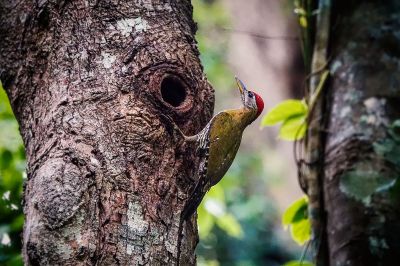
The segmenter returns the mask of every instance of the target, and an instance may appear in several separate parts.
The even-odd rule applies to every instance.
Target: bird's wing
[[[212,130],[216,124],[223,120],[228,119],[232,119],[230,114],[224,112],[220,112],[211,120],[201,132],[194,136],[195,138],[197,150],[197,154],[199,161],[199,166],[196,178],[195,180],[197,180],[194,186],[189,195],[190,196],[186,203],[185,207],[182,214],[185,220],[186,219],[190,218],[197,209],[201,202],[204,196],[208,191],[211,187],[211,183],[207,176],[209,154],[209,150],[211,141],[210,135]]]

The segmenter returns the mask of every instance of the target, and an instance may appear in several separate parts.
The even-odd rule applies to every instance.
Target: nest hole
[[[182,105],[184,102],[187,96],[185,87],[182,81],[176,77],[172,76],[167,76],[162,80],[161,85],[161,91],[162,99],[167,103],[174,107],[178,107]]]

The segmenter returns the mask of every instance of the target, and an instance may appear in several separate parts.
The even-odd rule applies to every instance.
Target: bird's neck
[[[243,128],[243,129],[253,122],[257,117],[257,111],[253,109],[244,108],[240,108],[238,109],[234,109],[225,111],[231,114],[233,119],[235,120],[238,125],[239,126]]]

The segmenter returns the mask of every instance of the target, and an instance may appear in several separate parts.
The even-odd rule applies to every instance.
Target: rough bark
[[[332,58],[330,66],[331,73],[330,114],[325,150],[324,179],[324,201],[327,217],[327,232],[329,251],[329,265],[398,265],[400,260],[400,243],[398,238],[400,234],[399,187],[400,161],[399,123],[400,113],[400,76],[399,72],[400,56],[400,6],[398,1],[335,1],[334,9],[335,13],[331,43]]]
[[[178,228],[181,222],[180,214],[193,184],[198,164],[193,149],[186,149],[174,141],[173,133],[159,117],[161,113],[171,116],[185,134],[191,135],[199,131],[211,117],[214,101],[213,92],[203,75],[194,38],[196,26],[192,20],[192,8],[189,0],[149,0],[127,1],[105,0],[64,0],[22,1],[4,0],[0,2],[0,75],[19,123],[25,145],[28,164],[28,177],[25,188],[24,211],[26,215],[23,252],[26,265],[170,265],[174,264],[195,265],[194,249],[198,241],[196,219],[184,223],[182,243]]]

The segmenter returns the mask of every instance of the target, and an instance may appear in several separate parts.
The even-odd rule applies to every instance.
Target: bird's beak
[[[236,82],[241,95],[241,98],[244,105],[245,96],[245,92],[246,94],[247,90],[245,86],[241,80],[239,78],[235,77]]]

